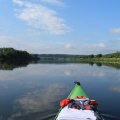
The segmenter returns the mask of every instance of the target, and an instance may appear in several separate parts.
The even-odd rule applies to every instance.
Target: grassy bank
[[[72,56],[68,55],[59,55],[61,56],[57,55],[48,55],[50,56],[46,55],[48,56],[44,55],[40,56],[40,61],[45,62],[60,63],[87,63],[91,65],[96,64],[98,66],[104,65],[109,66],[120,69],[120,53],[116,52],[118,53],[114,53],[105,55],[97,54],[99,55],[85,55],[79,56],[81,55],[77,56],[71,55]]]
[[[98,62],[102,63],[115,64],[120,64],[120,58],[80,58],[79,61],[83,62],[81,61],[86,62],[91,62],[98,63]]]
[[[95,64],[99,66],[103,65],[110,66],[115,68],[120,69],[120,58],[90,58],[92,59],[88,58],[90,59],[80,59],[79,62],[84,63],[88,63],[92,65],[93,64]]]

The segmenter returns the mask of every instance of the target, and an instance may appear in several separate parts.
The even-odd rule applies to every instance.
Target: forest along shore
[[[41,62],[46,62],[44,61],[49,62],[57,62],[61,63],[59,62],[72,63],[87,63],[92,64],[90,65],[97,64],[99,66],[103,65],[101,64],[111,66],[116,68],[120,68],[120,52],[114,52],[116,53],[106,54],[102,54],[92,55],[94,54],[88,55],[76,55],[60,54],[44,54],[38,55],[38,57]]]
[[[19,67],[20,64],[20,66],[24,65],[24,66],[30,63],[38,63],[45,62],[62,63],[89,63],[90,65],[97,64],[98,66],[105,65],[111,66],[116,68],[120,68],[120,52],[117,52],[109,54],[101,54],[93,55],[95,54],[87,55],[76,55],[60,54],[31,54],[26,51],[16,50],[13,48],[0,48],[0,66],[2,66],[2,68],[3,68],[11,64],[12,64],[12,65],[14,69],[14,64]]]
[[[16,50],[13,48],[0,48],[0,70],[13,70],[14,68],[21,67],[25,66],[25,68],[28,64],[36,62],[38,59],[36,55],[30,54],[26,51]]]

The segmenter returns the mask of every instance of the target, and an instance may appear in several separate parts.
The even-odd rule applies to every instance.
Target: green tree
[[[96,57],[98,58],[100,58],[104,55],[100,54],[97,54]]]

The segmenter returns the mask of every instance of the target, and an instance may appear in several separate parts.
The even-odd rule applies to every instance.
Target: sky
[[[0,47],[12,47],[19,50],[25,50],[30,53],[47,54],[97,54],[101,53],[104,54],[113,52],[120,51],[120,6],[120,0],[0,0]]]

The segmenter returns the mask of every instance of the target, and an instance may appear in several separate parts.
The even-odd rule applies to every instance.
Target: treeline
[[[115,63],[119,63],[120,65],[120,52],[114,52],[116,53],[106,54],[102,55],[104,54],[90,55],[80,58],[81,61],[89,61],[87,62],[91,61],[89,62],[95,62],[108,63],[113,63],[111,64]]]
[[[25,51],[16,50],[13,48],[0,48],[0,61],[14,61],[18,60],[16,61],[21,60],[34,59],[35,57],[27,52]]]
[[[75,55],[63,54],[39,54],[39,56],[38,54],[39,58],[67,58],[80,57],[85,56],[83,55]]]
[[[14,59],[31,59],[35,58],[44,59],[52,59],[50,60],[55,59],[76,59],[80,60],[78,59],[91,58],[89,59],[94,58],[120,58],[120,52],[118,52],[110,54],[101,54],[93,55],[95,54],[87,55],[76,55],[60,54],[33,54],[35,55],[31,54],[30,54],[26,51],[16,50],[13,48],[0,48],[0,60],[5,60],[9,59],[7,60]]]
[[[0,48],[0,71],[1,69],[4,70],[13,70],[14,68],[26,66],[30,63],[35,63],[38,59],[36,55],[30,54],[26,51],[16,50],[13,48]]]
[[[87,55],[74,55],[58,54],[44,54],[38,55],[40,61],[38,62],[49,63],[87,63],[92,65],[94,64],[99,65],[99,66],[103,64],[103,65],[112,66],[116,68],[120,68],[120,52],[114,52],[116,53],[106,54],[101,54],[93,55],[95,54]]]
[[[73,60],[71,61],[77,60],[78,61],[84,59],[82,60],[91,59],[105,59],[109,58],[110,59],[115,58],[112,60],[118,59],[116,58],[120,58],[120,52],[116,52],[116,53],[109,54],[105,54],[104,56],[104,54],[100,54],[94,55],[95,54],[87,55],[74,55],[60,54],[42,54],[38,55],[39,59],[42,60]]]
[[[106,54],[101,54],[93,55],[95,54],[87,55],[75,55],[61,54],[42,54],[36,55],[40,58],[120,58],[120,52],[114,52],[116,53]]]
[[[120,52],[114,52],[116,53],[106,54],[102,54],[92,55],[94,54],[90,55],[88,55],[81,57],[84,58],[120,58]]]

